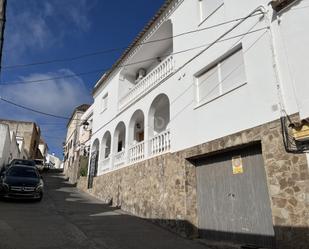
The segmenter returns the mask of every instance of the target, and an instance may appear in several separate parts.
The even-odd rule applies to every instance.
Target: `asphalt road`
[[[84,193],[79,192],[76,188],[65,181],[61,174],[53,172],[44,175],[45,185],[45,195],[42,202],[8,201],[0,200],[0,249],[52,249],[56,248],[73,249],[163,249],[201,249],[206,247],[195,241],[185,239],[160,227],[149,222],[127,214],[119,210],[109,207],[98,200]]]

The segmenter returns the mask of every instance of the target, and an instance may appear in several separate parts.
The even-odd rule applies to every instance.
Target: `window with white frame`
[[[240,49],[235,52],[227,56],[217,62],[203,73],[197,77],[197,103],[203,103],[208,102],[246,83],[246,79],[244,62],[242,49]]]
[[[202,21],[210,15],[222,5],[223,5],[224,1],[222,0],[199,0],[200,16],[200,20]]]
[[[107,109],[108,101],[108,94],[106,93],[102,98],[101,108],[102,112],[106,110]]]

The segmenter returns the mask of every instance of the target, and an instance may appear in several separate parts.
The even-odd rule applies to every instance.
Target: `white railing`
[[[154,88],[158,83],[174,71],[174,63],[173,56],[171,55],[164,60],[156,67],[150,72],[136,85],[123,97],[120,99],[119,104],[119,109],[122,110],[133,102],[140,97],[145,94],[150,90]]]
[[[136,162],[141,160],[144,159],[145,155],[144,154],[144,141],[142,141],[137,144],[132,146],[129,150],[129,160],[130,164],[132,162]]]
[[[100,172],[103,172],[109,169],[110,167],[110,157],[108,157],[100,161],[99,166],[100,166],[99,169],[100,167]]]
[[[125,150],[121,151],[115,154],[114,157],[114,165],[115,167],[119,167],[121,165],[125,163]]]
[[[151,155],[155,155],[159,154],[164,153],[170,150],[170,132],[171,131],[167,130],[160,133],[153,137],[150,141],[151,151]]]

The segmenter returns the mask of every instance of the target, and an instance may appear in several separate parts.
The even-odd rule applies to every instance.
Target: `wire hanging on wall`
[[[292,127],[295,126],[295,123],[293,122],[292,121],[288,115],[287,115],[280,117],[281,123],[282,133],[283,141],[285,148],[286,151],[290,153],[296,153],[294,154],[309,152],[309,141],[300,141],[296,140],[292,134]]]

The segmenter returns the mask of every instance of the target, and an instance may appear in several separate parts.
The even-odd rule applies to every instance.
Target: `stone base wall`
[[[120,207],[124,210],[140,217],[149,219],[162,224],[182,234],[185,232],[182,226],[178,226],[185,218],[185,203],[186,199],[185,188],[185,177],[184,165],[176,162],[173,154],[166,154],[108,173],[94,178],[93,188],[87,191],[91,194],[99,198],[105,202]],[[78,181],[78,187],[84,190],[87,188],[87,179],[84,177]]]
[[[65,173],[65,175],[68,179],[70,183],[75,184],[77,183],[79,177],[80,167],[80,157],[77,155],[74,162],[70,165],[68,167]]]
[[[307,248],[309,241],[309,180],[308,163],[304,154],[292,154],[285,151],[282,139],[280,122],[279,120],[250,129],[203,144],[185,150],[156,157],[103,175],[95,178],[93,188],[87,191],[87,178],[80,178],[77,186],[104,201],[140,217],[149,219],[159,223],[185,236],[197,236],[198,218],[197,209],[196,176],[195,166],[188,159],[193,157],[225,150],[255,142],[261,143],[272,211],[274,229],[276,238],[277,248],[283,249],[288,248]]]

